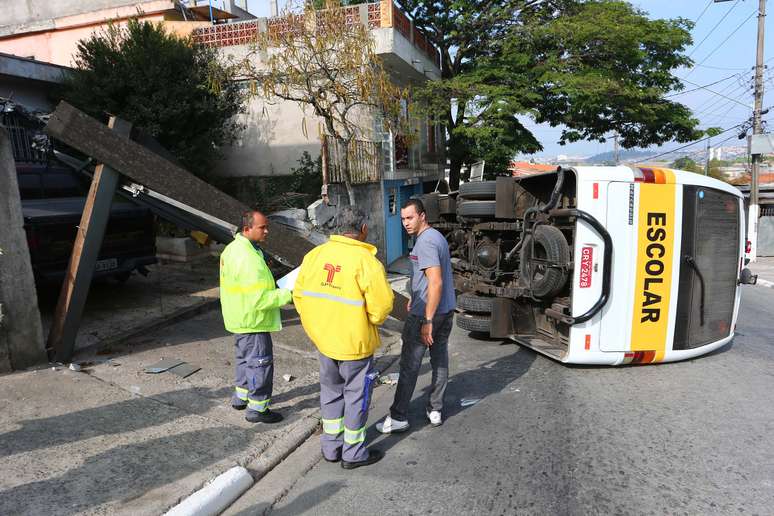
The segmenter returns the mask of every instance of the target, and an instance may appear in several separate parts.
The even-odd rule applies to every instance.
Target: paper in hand
[[[299,273],[300,268],[295,268],[286,275],[281,278],[277,281],[277,287],[287,289],[292,291],[294,287],[296,279]]]

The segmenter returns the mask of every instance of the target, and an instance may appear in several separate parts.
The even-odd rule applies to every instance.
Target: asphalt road
[[[394,387],[384,387],[369,420],[369,441],[387,453],[381,463],[349,472],[336,465],[320,462],[303,476],[273,510],[273,514],[584,514],[774,514],[774,345],[772,341],[774,288],[746,287],[735,341],[712,355],[681,363],[623,368],[568,367],[512,344],[475,341],[456,328],[451,343],[453,377],[449,387],[444,426],[432,429],[424,418],[424,402],[416,397],[412,405],[411,432],[397,436],[380,436],[372,426],[387,412]],[[416,395],[421,396],[430,378],[425,364]],[[460,407],[461,398],[481,399],[473,406]]]

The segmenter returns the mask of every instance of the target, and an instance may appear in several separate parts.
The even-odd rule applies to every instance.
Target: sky
[[[752,112],[753,94],[752,90],[757,38],[757,20],[758,0],[733,0],[722,2],[711,0],[631,0],[631,4],[647,13],[650,18],[684,18],[697,22],[692,32],[693,44],[687,52],[697,66],[691,69],[677,69],[674,74],[684,80],[684,92],[670,98],[689,107],[700,121],[700,128],[714,127],[729,128],[750,118]],[[544,151],[533,157],[540,158],[554,157],[559,154],[574,156],[587,156],[613,150],[613,142],[578,142],[562,146],[557,143],[562,128],[536,124],[526,119],[525,123],[543,145]],[[769,61],[774,72],[774,4],[770,4],[765,26],[766,42],[764,46],[764,62]],[[774,106],[774,74],[766,68],[765,74],[763,107]],[[249,11],[258,16],[269,16],[269,0],[247,0]],[[713,139],[712,144],[743,145],[744,141],[738,140],[735,130]],[[668,151],[685,144],[666,143],[659,150]],[[707,143],[701,142],[686,150],[704,147]],[[281,9],[286,0],[278,0]],[[773,89],[768,95],[766,89]]]

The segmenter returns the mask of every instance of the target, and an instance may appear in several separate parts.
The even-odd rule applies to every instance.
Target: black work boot
[[[283,416],[277,412],[273,412],[269,409],[267,409],[263,412],[258,412],[250,411],[246,414],[245,418],[248,422],[255,423],[265,423],[270,424],[277,423],[283,420]]]
[[[370,465],[375,463],[382,459],[384,455],[383,452],[377,449],[369,449],[369,455],[365,460],[357,462],[350,462],[342,460],[341,463],[341,467],[348,470]]]

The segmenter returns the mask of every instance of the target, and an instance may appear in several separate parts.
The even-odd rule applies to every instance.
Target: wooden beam
[[[48,337],[47,346],[50,358],[63,362],[69,361],[72,356],[80,322],[107,224],[110,217],[112,202],[119,179],[119,174],[109,166],[100,163],[96,168],[89,190],[66,273]],[[120,137],[127,139],[131,131],[131,124],[116,117],[111,117],[109,127]]]
[[[249,207],[139,144],[121,137],[99,122],[65,102],[61,102],[47,124],[46,131],[52,136],[130,178],[135,182],[225,221],[231,222],[238,226],[242,213]],[[315,246],[296,233],[270,221],[270,238],[263,247],[270,254],[291,265],[299,265],[305,254]]]

